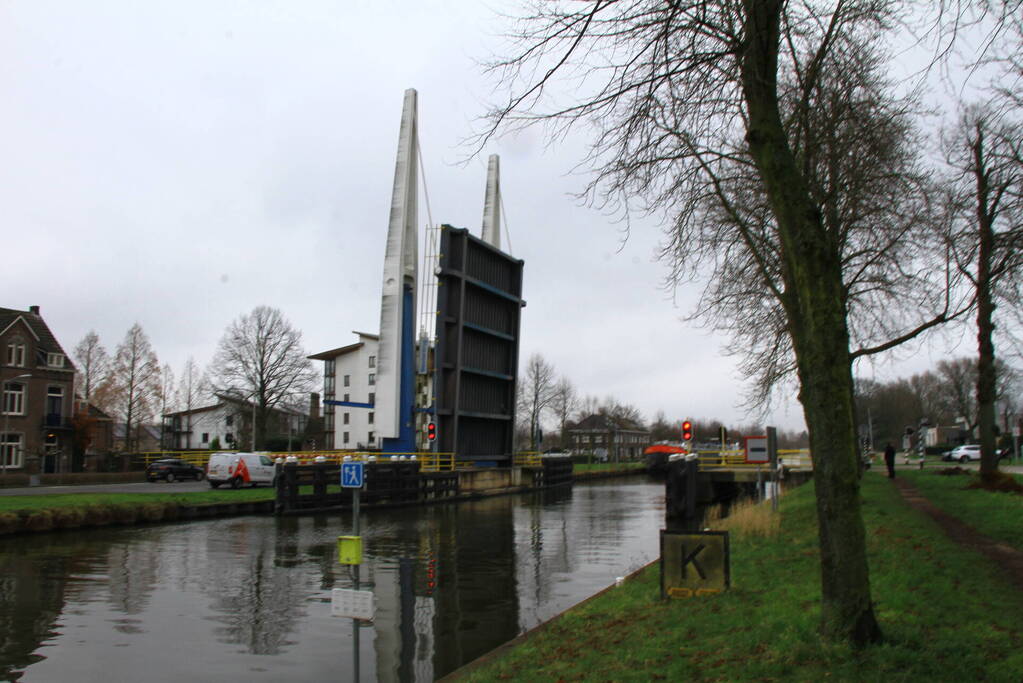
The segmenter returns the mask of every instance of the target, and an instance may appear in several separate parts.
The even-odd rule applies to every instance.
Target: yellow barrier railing
[[[513,466],[522,467],[542,467],[542,455],[538,452],[524,452],[513,455]]]
[[[215,451],[211,450],[207,451],[198,451],[191,450],[187,451],[157,451],[145,452],[133,454],[134,457],[140,460],[147,466],[156,460],[172,458],[182,460],[193,465],[205,467],[209,460],[210,455],[214,453],[227,452],[238,452],[236,451]]]
[[[746,463],[744,450],[729,450],[727,451],[697,451],[700,469],[726,468],[731,469],[755,469],[759,467],[765,467],[768,463]],[[812,468],[813,464],[809,449],[780,449],[778,453],[779,461],[783,466],[791,468]]]

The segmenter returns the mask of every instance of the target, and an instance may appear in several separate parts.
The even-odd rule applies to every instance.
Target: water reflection
[[[336,562],[336,536],[350,531],[350,518],[344,517],[287,518],[251,517],[4,539],[0,562],[0,679],[42,681],[179,680],[183,675],[196,680],[345,679],[351,670],[353,642],[351,620],[330,618],[330,590],[352,587],[350,572]],[[663,484],[621,480],[523,496],[492,498],[468,503],[365,513],[363,523],[366,550],[360,584],[376,593],[376,620],[360,633],[360,655],[363,680],[428,681],[445,674],[612,583],[615,578],[656,558],[658,529],[663,526]]]

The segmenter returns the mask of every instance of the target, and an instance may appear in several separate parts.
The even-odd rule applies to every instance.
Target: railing
[[[744,450],[730,450],[726,451],[701,451],[697,452],[700,470],[719,469],[755,469],[767,466],[767,463],[746,463]],[[780,449],[778,453],[779,461],[783,466],[791,468],[807,468],[812,469],[813,465],[809,449]]]
[[[388,454],[378,452],[342,450],[319,450],[317,451],[261,452],[273,459],[295,457],[300,464],[311,464],[316,462],[341,463],[346,456],[355,461],[367,462],[372,458],[383,461],[396,457],[409,460],[414,458],[421,463],[421,470],[430,472],[451,471],[455,469],[454,453],[415,452]],[[231,450],[209,451],[158,451],[138,453],[133,456],[147,466],[155,460],[169,458],[180,459],[196,466],[206,467],[212,453],[234,453],[239,451]]]
[[[513,466],[522,467],[542,467],[542,455],[538,452],[524,452],[513,455]]]

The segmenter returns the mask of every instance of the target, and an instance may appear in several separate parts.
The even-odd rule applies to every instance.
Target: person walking
[[[895,468],[894,470],[896,452],[894,446],[888,441],[884,453],[884,457],[887,468],[888,478],[894,479],[895,475]]]

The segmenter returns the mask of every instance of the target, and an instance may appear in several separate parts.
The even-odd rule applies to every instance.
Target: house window
[[[226,416],[226,421],[225,419],[226,426],[230,427],[233,426],[233,421],[234,415],[230,414]]]
[[[368,424],[374,424],[374,412],[369,412],[368,415]]]
[[[375,355],[370,355],[369,358],[368,363],[368,367],[373,368],[377,367],[376,366],[376,359]]]
[[[50,367],[59,368],[63,368],[65,365],[65,356],[60,353],[47,353],[47,365]]]
[[[375,436],[374,432],[369,432],[368,435],[368,442],[373,444],[375,440]]]
[[[22,467],[23,448],[22,443],[23,436],[19,433],[5,433],[0,435],[0,461],[6,468],[18,468]]]
[[[329,402],[334,400],[334,393],[326,393],[324,399],[324,404],[323,409],[324,415],[331,414],[335,413],[335,406]]]
[[[14,342],[7,345],[7,365],[23,367],[25,364],[25,347],[24,343]]]
[[[349,436],[349,432],[345,431],[347,432],[343,432],[343,442],[344,444],[348,444],[350,439]]]
[[[209,434],[207,433],[202,433],[202,435],[201,442],[205,444],[209,442]]]
[[[343,424],[346,424],[344,425],[350,424],[350,413],[346,412],[344,413],[343,414]]]
[[[375,373],[370,373],[368,376],[368,384],[371,386],[375,385]]]
[[[325,446],[327,450],[333,450],[335,446],[334,434],[332,432],[328,432],[325,437]]]
[[[350,385],[350,375],[344,375],[343,378],[343,386],[345,387],[349,387]]]
[[[334,393],[336,385],[336,381],[335,376],[331,375],[324,378],[324,393],[327,394]]]
[[[350,394],[346,393],[343,396],[343,401],[345,402],[349,402],[350,400]]]
[[[335,425],[335,416],[332,412],[331,414],[326,414],[324,418],[324,425],[325,431],[329,432],[333,432]]]
[[[368,403],[372,405],[375,405],[375,392],[370,392],[372,393],[369,393]]]
[[[16,415],[23,415],[25,404],[25,385],[17,382],[8,382],[4,391],[3,400],[3,412],[7,414]]]
[[[60,426],[63,410],[62,410],[64,394],[63,387],[57,386],[50,386],[47,391],[46,414],[46,422],[47,426]]]
[[[331,359],[324,362],[324,373],[325,377],[333,378],[335,375],[335,359]]]
[[[225,441],[229,444],[233,444],[235,440],[234,437],[233,433],[229,432],[227,432],[225,437]]]

